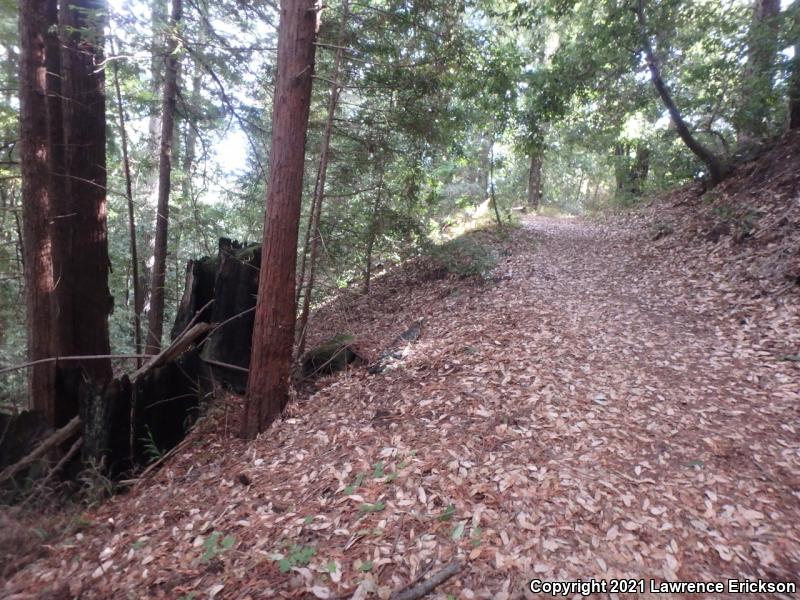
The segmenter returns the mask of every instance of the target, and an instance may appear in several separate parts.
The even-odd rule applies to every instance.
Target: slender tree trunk
[[[534,212],[538,210],[541,203],[542,195],[542,182],[541,182],[543,162],[543,156],[541,152],[537,150],[531,154],[528,182],[528,209]]]
[[[727,168],[720,159],[711,152],[694,137],[683,118],[672,97],[670,92],[662,78],[658,64],[652,47],[647,29],[645,14],[645,0],[637,0],[636,13],[639,25],[642,44],[653,84],[663,103],[668,111],[679,136],[688,148],[701,160],[708,170],[712,186],[720,182],[727,173]]]
[[[133,292],[133,327],[135,350],[135,354],[142,354],[142,349],[141,311],[143,306],[143,302],[140,289],[138,255],[132,182],[129,154],[125,112],[123,107],[119,75],[118,61],[113,60],[114,81],[121,139],[128,216],[129,236],[129,245],[131,256],[130,264]],[[111,52],[115,54],[113,39],[110,43]],[[136,359],[137,368],[141,367],[141,359]]]
[[[52,249],[49,222],[53,214],[48,182],[49,173],[48,160],[47,115],[46,36],[50,27],[56,24],[48,20],[47,2],[21,2],[19,6],[20,69],[19,78],[20,120],[20,159],[22,180],[23,240],[22,251],[25,283],[27,319],[28,361],[34,361],[53,356],[55,352],[53,333],[53,278]],[[32,367],[29,371],[28,392],[30,408],[43,412],[49,424],[55,424],[56,403],[53,362]]]
[[[643,143],[639,143],[636,149],[636,153],[634,161],[629,173],[630,191],[635,196],[640,196],[643,191],[645,182],[649,173],[650,161],[650,149]]]
[[[187,120],[187,131],[185,139],[183,166],[184,177],[182,186],[184,198],[190,201],[195,216],[195,220],[199,223],[197,212],[197,207],[194,197],[192,181],[192,172],[197,154],[197,145],[199,132],[196,123],[198,119],[198,107],[201,101],[201,96],[203,76],[203,68],[198,59],[194,59],[194,71],[192,77],[190,101],[190,113],[195,117]],[[207,14],[208,10],[207,3],[199,0],[196,5],[197,9],[201,12],[200,21],[199,43],[201,47],[205,44],[208,36]],[[206,251],[210,253],[209,244],[205,241]],[[197,234],[204,237],[204,232],[198,230]]]
[[[273,110],[270,165],[259,288],[254,327],[248,387],[240,433],[243,438],[252,439],[279,416],[288,402],[295,326],[294,296],[299,222],[300,216],[305,149],[310,106],[318,21],[315,0],[281,0],[281,14],[278,38],[277,74]]]
[[[600,186],[600,182],[598,181],[595,186],[595,188],[592,196],[591,203],[593,205],[595,204],[599,193]]]
[[[489,167],[489,183],[490,201],[492,205],[499,230],[502,229],[503,225],[497,203],[495,194],[494,171],[494,138],[493,136],[491,143]]]
[[[768,133],[768,118],[773,88],[774,63],[778,48],[780,0],[753,0],[752,19],[748,36],[748,58],[743,70],[743,82],[737,109],[733,118],[737,131],[737,141],[740,146],[756,143],[764,139]]]
[[[364,295],[369,294],[371,282],[373,250],[375,241],[380,229],[380,212],[382,200],[385,168],[382,160],[380,170],[379,183],[372,209],[370,224],[368,235],[366,253],[366,262],[364,271],[363,290]]]
[[[331,137],[340,89],[338,84],[348,17],[348,0],[344,0],[342,4],[342,13],[339,30],[338,47],[335,54],[332,79],[329,95],[328,109],[326,125],[323,137],[319,169],[315,189],[315,200],[311,207],[316,209],[312,212],[311,241],[307,281],[303,298],[303,303],[299,323],[299,335],[297,355],[301,357],[305,350],[307,327],[310,311],[311,298],[314,286],[318,256],[318,250],[321,234],[319,227],[325,193],[326,175],[329,162]]]
[[[792,61],[789,88],[789,111],[790,129],[796,129],[800,128],[800,44],[794,44],[794,57]]]
[[[178,91],[178,61],[176,53],[178,45],[178,28],[182,19],[182,0],[172,0],[172,9],[170,19],[170,34],[165,61],[165,75],[162,108],[162,121],[159,168],[158,198],[155,234],[154,257],[150,290],[150,309],[148,315],[147,352],[154,355],[160,351],[163,331],[164,308],[165,300],[166,263],[168,244],[169,212],[169,198],[171,186],[172,159],[175,111]]]
[[[167,46],[168,34],[165,34],[169,17],[168,5],[171,0],[151,0],[151,50],[150,73],[150,91],[153,99],[162,98],[165,59],[164,52]],[[157,201],[158,166],[152,158],[157,156],[160,148],[161,114],[161,103],[153,103],[148,122],[147,155],[148,159],[143,166],[141,177],[145,194],[149,201]]]
[[[295,300],[295,311],[297,312],[300,308],[300,300],[304,291],[304,285],[306,277],[307,263],[311,240],[313,223],[316,210],[317,197],[316,188],[318,184],[318,178],[315,184],[315,190],[312,196],[312,201],[309,208],[309,212],[301,257],[301,262],[297,280]]]
[[[59,183],[63,189],[63,198],[53,222],[55,296],[57,304],[55,319],[59,355],[106,355],[110,353],[108,316],[114,306],[107,282],[110,266],[107,235],[106,158],[106,106],[103,62],[104,30],[107,8],[105,0],[61,0],[59,15],[62,48],[61,57],[61,78],[64,178]],[[88,360],[78,364],[95,383],[107,382],[112,376],[110,360]]]

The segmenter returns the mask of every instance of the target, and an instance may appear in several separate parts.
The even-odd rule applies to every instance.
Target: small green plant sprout
[[[314,516],[310,515],[309,515],[304,518],[303,523],[305,525],[310,525],[314,520]]]
[[[438,518],[440,521],[445,522],[452,520],[455,512],[455,507],[453,504],[449,504],[443,511],[441,515]]]
[[[453,528],[451,536],[454,541],[458,541],[463,537],[466,525],[467,520],[462,520],[457,523]]]
[[[201,563],[208,563],[222,553],[230,549],[235,545],[236,541],[234,536],[229,535],[222,538],[221,533],[217,532],[213,532],[203,543],[202,545],[204,552],[200,559]]]
[[[386,505],[382,502],[378,502],[376,503],[363,503],[359,508],[359,513],[364,514],[378,512],[383,511]]]
[[[345,488],[342,493],[347,496],[354,494],[357,489],[361,486],[364,480],[364,474],[359,473],[354,482],[350,485]]]
[[[475,527],[472,532],[470,542],[471,546],[476,548],[480,546],[482,542],[482,536],[483,532],[480,527]]]
[[[160,449],[156,443],[149,426],[146,426],[146,435],[139,440],[143,443],[144,453],[149,463],[155,462],[163,457],[164,451]]]
[[[383,478],[385,475],[384,466],[383,461],[379,461],[374,464],[373,478],[378,479]]]
[[[367,573],[372,571],[374,565],[372,560],[368,560],[363,562],[358,566],[358,570],[362,572]]]
[[[281,573],[288,573],[293,567],[300,566],[307,566],[316,553],[316,549],[310,546],[292,545],[287,555],[276,555],[278,566]]]

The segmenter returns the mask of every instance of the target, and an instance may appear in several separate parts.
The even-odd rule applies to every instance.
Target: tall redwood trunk
[[[531,156],[528,181],[528,209],[532,211],[537,211],[541,203],[542,195],[542,177],[543,157],[541,151],[535,151]]]
[[[57,333],[57,354],[62,355],[109,355],[108,316],[114,303],[107,284],[110,266],[107,235],[105,78],[102,66],[103,60],[104,28],[107,9],[105,0],[60,0],[59,17],[61,41],[61,121],[63,133],[63,177],[56,184],[63,190],[53,223],[55,296],[57,307],[55,326]],[[112,377],[110,360],[85,360],[79,364],[91,379],[102,384]]]
[[[261,268],[253,338],[248,386],[240,433],[245,438],[252,439],[280,415],[288,401],[295,325],[295,278],[306,138],[310,108],[317,25],[316,0],[281,0],[281,13],[278,40],[277,73],[273,109],[273,128]]]
[[[154,254],[150,292],[150,304],[148,319],[147,352],[154,354],[160,351],[163,328],[165,296],[166,266],[169,218],[169,200],[171,181],[174,120],[178,89],[178,61],[176,53],[178,39],[175,30],[182,20],[182,0],[173,0],[170,21],[170,35],[166,50],[164,89],[162,108],[162,122],[159,167],[158,198],[156,220]]]
[[[305,349],[308,322],[310,311],[311,298],[314,288],[319,246],[321,235],[319,227],[325,192],[326,177],[330,156],[330,145],[334,119],[340,90],[339,83],[342,58],[348,15],[348,0],[344,0],[342,4],[342,13],[336,50],[331,85],[329,95],[327,118],[322,144],[321,155],[315,189],[315,199],[312,203],[311,224],[310,234],[311,238],[308,271],[308,277],[303,296],[303,301],[299,324],[299,337],[297,353],[301,356]]]
[[[23,255],[27,316],[28,359],[32,361],[53,356],[55,348],[51,327],[53,291],[52,249],[49,224],[52,212],[48,181],[49,177],[46,104],[46,36],[49,28],[56,23],[47,21],[54,16],[45,2],[21,2],[19,10],[20,68],[19,81],[20,115],[20,157],[22,181],[23,225]],[[54,386],[54,364],[46,363],[30,368],[28,384],[30,407],[43,412],[50,423],[55,423],[56,400]]]

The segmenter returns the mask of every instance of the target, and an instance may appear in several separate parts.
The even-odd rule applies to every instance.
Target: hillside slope
[[[370,298],[348,297],[315,315],[316,337],[348,329],[374,354],[412,323],[425,317],[421,339],[407,348],[397,368],[371,376],[363,368],[325,379],[299,393],[284,419],[249,445],[232,438],[239,401],[233,397],[214,410],[186,445],[159,473],[84,516],[91,524],[9,577],[3,592],[21,598],[215,597],[220,598],[387,597],[459,556],[465,563],[461,573],[435,591],[443,598],[533,598],[525,589],[530,578],[567,580],[617,577],[716,581],[731,578],[794,580],[800,570],[800,430],[800,363],[784,359],[800,352],[800,294],[796,285],[780,287],[781,274],[754,281],[745,275],[761,261],[767,221],[780,212],[779,202],[797,202],[797,182],[760,220],[751,242],[706,241],[696,230],[698,201],[686,190],[661,201],[639,216],[599,223],[580,220],[531,218],[504,245],[507,254],[486,283],[444,276],[421,261],[380,278]],[[797,221],[794,213],[776,243],[791,245]],[[666,219],[672,232],[655,233]]]

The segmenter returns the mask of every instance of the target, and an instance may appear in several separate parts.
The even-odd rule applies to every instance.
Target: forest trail
[[[120,597],[123,589],[158,598],[212,590],[223,598],[383,597],[460,555],[466,564],[461,573],[436,591],[460,598],[523,598],[530,578],[570,580],[619,577],[721,582],[728,578],[796,580],[800,571],[800,450],[797,363],[780,360],[771,342],[740,336],[738,325],[718,310],[720,296],[713,278],[676,261],[666,261],[639,230],[617,224],[536,217],[512,234],[511,252],[496,269],[494,281],[480,286],[447,280],[424,280],[398,297],[397,288],[381,282],[370,300],[374,317],[402,324],[425,314],[425,334],[409,349],[401,367],[373,377],[360,370],[325,380],[314,394],[297,398],[284,419],[250,445],[231,438],[233,411],[217,412],[187,449],[153,480],[103,505],[88,518],[93,523],[76,543],[74,536],[13,576],[8,589],[67,590],[91,598]],[[233,549],[214,545],[229,535]],[[347,313],[354,323],[360,316],[358,305]]]

